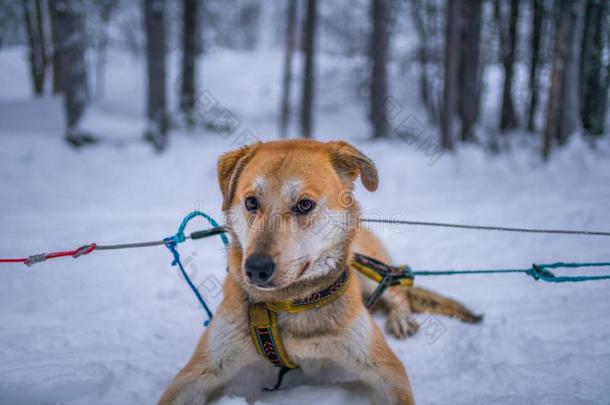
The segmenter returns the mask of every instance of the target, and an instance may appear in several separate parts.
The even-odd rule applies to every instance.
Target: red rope
[[[83,246],[79,248],[74,250],[53,252],[46,254],[35,255],[24,258],[10,258],[6,259],[0,258],[0,263],[22,263],[30,265],[34,264],[38,262],[60,257],[64,257],[71,256],[75,258],[88,254],[94,251],[97,247],[96,243],[91,243],[93,244]]]
[[[0,263],[24,263],[26,259],[25,258],[7,259],[1,259],[0,257]]]

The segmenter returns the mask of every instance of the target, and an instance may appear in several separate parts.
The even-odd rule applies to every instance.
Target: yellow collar
[[[275,312],[281,312],[298,313],[327,305],[333,302],[342,296],[346,291],[351,279],[350,275],[350,271],[346,268],[337,279],[336,281],[326,288],[307,297],[302,299],[289,300],[266,303],[268,309]]]

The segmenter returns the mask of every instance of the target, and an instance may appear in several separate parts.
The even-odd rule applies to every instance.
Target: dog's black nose
[[[256,283],[263,283],[269,281],[273,274],[275,266],[273,258],[267,254],[261,253],[254,253],[248,257],[245,263],[245,268],[247,277]]]

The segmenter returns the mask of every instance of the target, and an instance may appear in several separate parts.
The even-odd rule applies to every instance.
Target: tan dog
[[[224,298],[213,320],[202,337],[190,361],[177,375],[160,400],[160,404],[200,404],[206,402],[246,366],[273,367],[257,351],[250,336],[248,309],[251,303],[267,303],[306,297],[331,285],[343,272],[354,251],[389,263],[389,256],[378,240],[369,232],[359,227],[359,207],[351,196],[357,176],[369,191],[374,191],[378,184],[377,171],[372,161],[348,143],[297,140],[254,144],[222,155],[218,162],[218,177],[224,200],[223,207],[231,243],[228,253],[228,274],[224,287]],[[378,404],[411,404],[414,399],[404,366],[388,346],[384,337],[363,304],[362,296],[370,294],[376,285],[369,280],[352,276],[344,294],[327,305],[299,313],[278,313],[277,321],[286,354],[305,371],[317,361],[331,361],[355,374],[372,389],[371,399]],[[415,333],[417,325],[411,318],[412,311],[433,311],[473,322],[480,320],[459,303],[418,288],[393,287],[384,294],[381,304],[388,311],[387,330],[399,338]]]

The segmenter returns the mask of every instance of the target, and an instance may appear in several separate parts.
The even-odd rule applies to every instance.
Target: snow
[[[219,49],[203,58],[202,81],[211,94],[240,120],[238,128],[228,136],[205,131],[173,131],[169,150],[160,156],[138,140],[145,123],[143,116],[143,64],[127,54],[110,52],[106,96],[88,112],[85,125],[108,141],[98,146],[74,151],[61,140],[63,121],[59,98],[31,99],[23,48],[11,48],[0,51],[0,167],[0,257],[10,257],[75,247],[94,241],[100,244],[159,239],[174,233],[182,216],[196,208],[220,218],[220,198],[215,173],[216,156],[244,141],[240,136],[246,129],[260,139],[272,139],[276,132],[275,113],[278,107],[280,54],[272,50],[237,53]],[[176,271],[165,248],[98,252],[78,259],[58,259],[27,268],[22,265],[0,266],[0,404],[153,404],[172,377],[188,359],[203,329],[201,309]],[[485,316],[483,324],[474,326],[441,317],[418,316],[422,331],[404,342],[388,337],[389,343],[405,364],[419,404],[508,404],[607,403],[610,396],[610,282],[553,285],[537,282],[523,275],[418,278],[417,283],[457,298]],[[316,128],[320,139],[348,139],[377,161],[382,184],[375,194],[358,187],[358,197],[368,216],[498,225],[610,230],[610,145],[603,143],[594,151],[577,137],[547,164],[540,162],[534,141],[525,134],[513,134],[509,152],[493,156],[476,147],[462,147],[456,155],[444,154],[433,160],[415,144],[397,140],[374,143],[367,141],[366,106],[351,102],[353,91],[336,82],[348,83],[347,62],[329,58],[322,61]],[[415,269],[528,267],[533,262],[610,260],[608,238],[517,234],[374,225],[397,261],[408,263]],[[297,372],[286,377],[286,389],[277,393],[260,393],[260,387],[271,383],[273,375],[246,374],[217,404],[367,403],[362,388],[350,382],[334,383],[330,376],[310,382]],[[225,254],[219,239],[185,243],[179,246],[187,267],[214,308],[221,300],[219,288],[225,275]],[[423,137],[434,137],[413,91],[398,95],[403,109],[392,125],[410,115],[421,124]],[[403,81],[416,83],[409,75]]]

